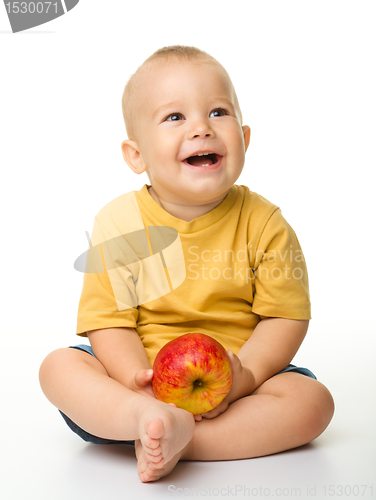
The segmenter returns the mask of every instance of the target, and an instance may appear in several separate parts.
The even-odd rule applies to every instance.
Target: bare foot
[[[183,449],[177,454],[165,465],[158,469],[154,467],[153,463],[147,461],[145,452],[143,448],[140,440],[135,440],[135,446],[136,456],[138,460],[138,474],[142,482],[148,482],[155,481],[169,474],[174,468],[180,459],[183,453]]]
[[[141,481],[145,482],[154,481],[166,475],[171,472],[180,458],[183,450],[192,439],[195,426],[195,421],[192,414],[184,410],[165,404],[167,403],[155,402],[159,404],[147,405],[140,414],[139,423],[139,432],[140,440],[136,440],[135,444],[136,448],[136,454],[138,461],[138,473]]]

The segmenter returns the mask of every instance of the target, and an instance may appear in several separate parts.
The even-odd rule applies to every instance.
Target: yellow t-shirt
[[[310,319],[310,304],[307,272],[303,254],[295,233],[283,217],[279,208],[242,185],[233,185],[224,200],[212,211],[189,222],[176,218],[160,207],[148,192],[148,184],[141,189],[122,195],[105,206],[96,216],[89,249],[87,255],[82,294],[79,302],[77,334],[83,336],[90,330],[117,327],[135,328],[144,346],[151,365],[155,357],[164,344],[180,335],[190,332],[199,332],[209,335],[236,354],[251,335],[260,319],[259,315],[295,319]]]

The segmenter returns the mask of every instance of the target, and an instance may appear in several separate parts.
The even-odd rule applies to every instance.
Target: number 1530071
[[[45,13],[48,13],[50,10],[55,13],[58,13],[58,3],[48,2],[21,2],[15,1],[11,2],[5,3],[8,13],[19,14]]]

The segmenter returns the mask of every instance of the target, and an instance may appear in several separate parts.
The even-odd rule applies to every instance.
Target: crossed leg
[[[109,377],[104,367],[95,358],[74,349],[60,349],[50,354],[43,362],[40,371],[41,386],[48,399],[80,426],[92,434],[110,439],[121,440],[135,439],[139,476],[143,482],[152,481],[169,474],[179,460],[213,461],[252,458],[276,453],[303,445],[313,440],[323,432],[333,416],[334,404],[330,393],[320,382],[300,374],[290,372],[277,375],[268,380],[249,396],[236,401],[223,413],[213,419],[204,419],[195,423],[191,414],[151,398],[136,394]]]
[[[162,468],[154,470],[153,464],[148,463],[140,451],[137,455],[139,466],[148,475],[150,482],[169,473],[179,460],[215,461],[253,458],[273,454],[304,445],[319,436],[329,424],[334,412],[334,403],[330,392],[318,381],[297,373],[289,372],[277,375],[268,380],[249,396],[236,401],[222,414],[212,419],[203,419],[195,424],[193,438],[184,449]]]
[[[112,440],[137,440],[142,446],[145,459],[156,464],[160,468],[175,458],[191,439],[194,431],[194,418],[191,413],[159,401],[153,397],[145,396],[132,391],[110,377],[102,364],[95,358],[81,351],[74,349],[65,348],[54,351],[46,357],[41,366],[39,375],[42,389],[48,399],[77,425],[92,435]],[[147,482],[150,477],[139,468],[140,479]]]

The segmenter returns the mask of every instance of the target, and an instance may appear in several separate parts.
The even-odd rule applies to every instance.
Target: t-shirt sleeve
[[[97,243],[103,239],[104,230],[99,222],[95,220],[92,238],[92,243],[87,253],[83,285],[78,309],[76,334],[80,336],[87,336],[87,331],[98,329],[121,327],[137,328],[138,308],[130,305],[135,304],[134,295],[134,283],[131,274],[125,265],[121,270],[120,284],[124,291],[123,295],[129,296],[127,308],[115,295],[109,274],[111,271],[113,283],[120,271],[113,268],[113,257],[108,250],[108,242]]]
[[[271,216],[261,234],[255,255],[254,274],[254,295],[252,308],[254,313],[264,316],[304,320],[311,319],[311,306],[310,301],[307,269],[303,253],[295,232],[287,222],[282,215],[279,208]]]

